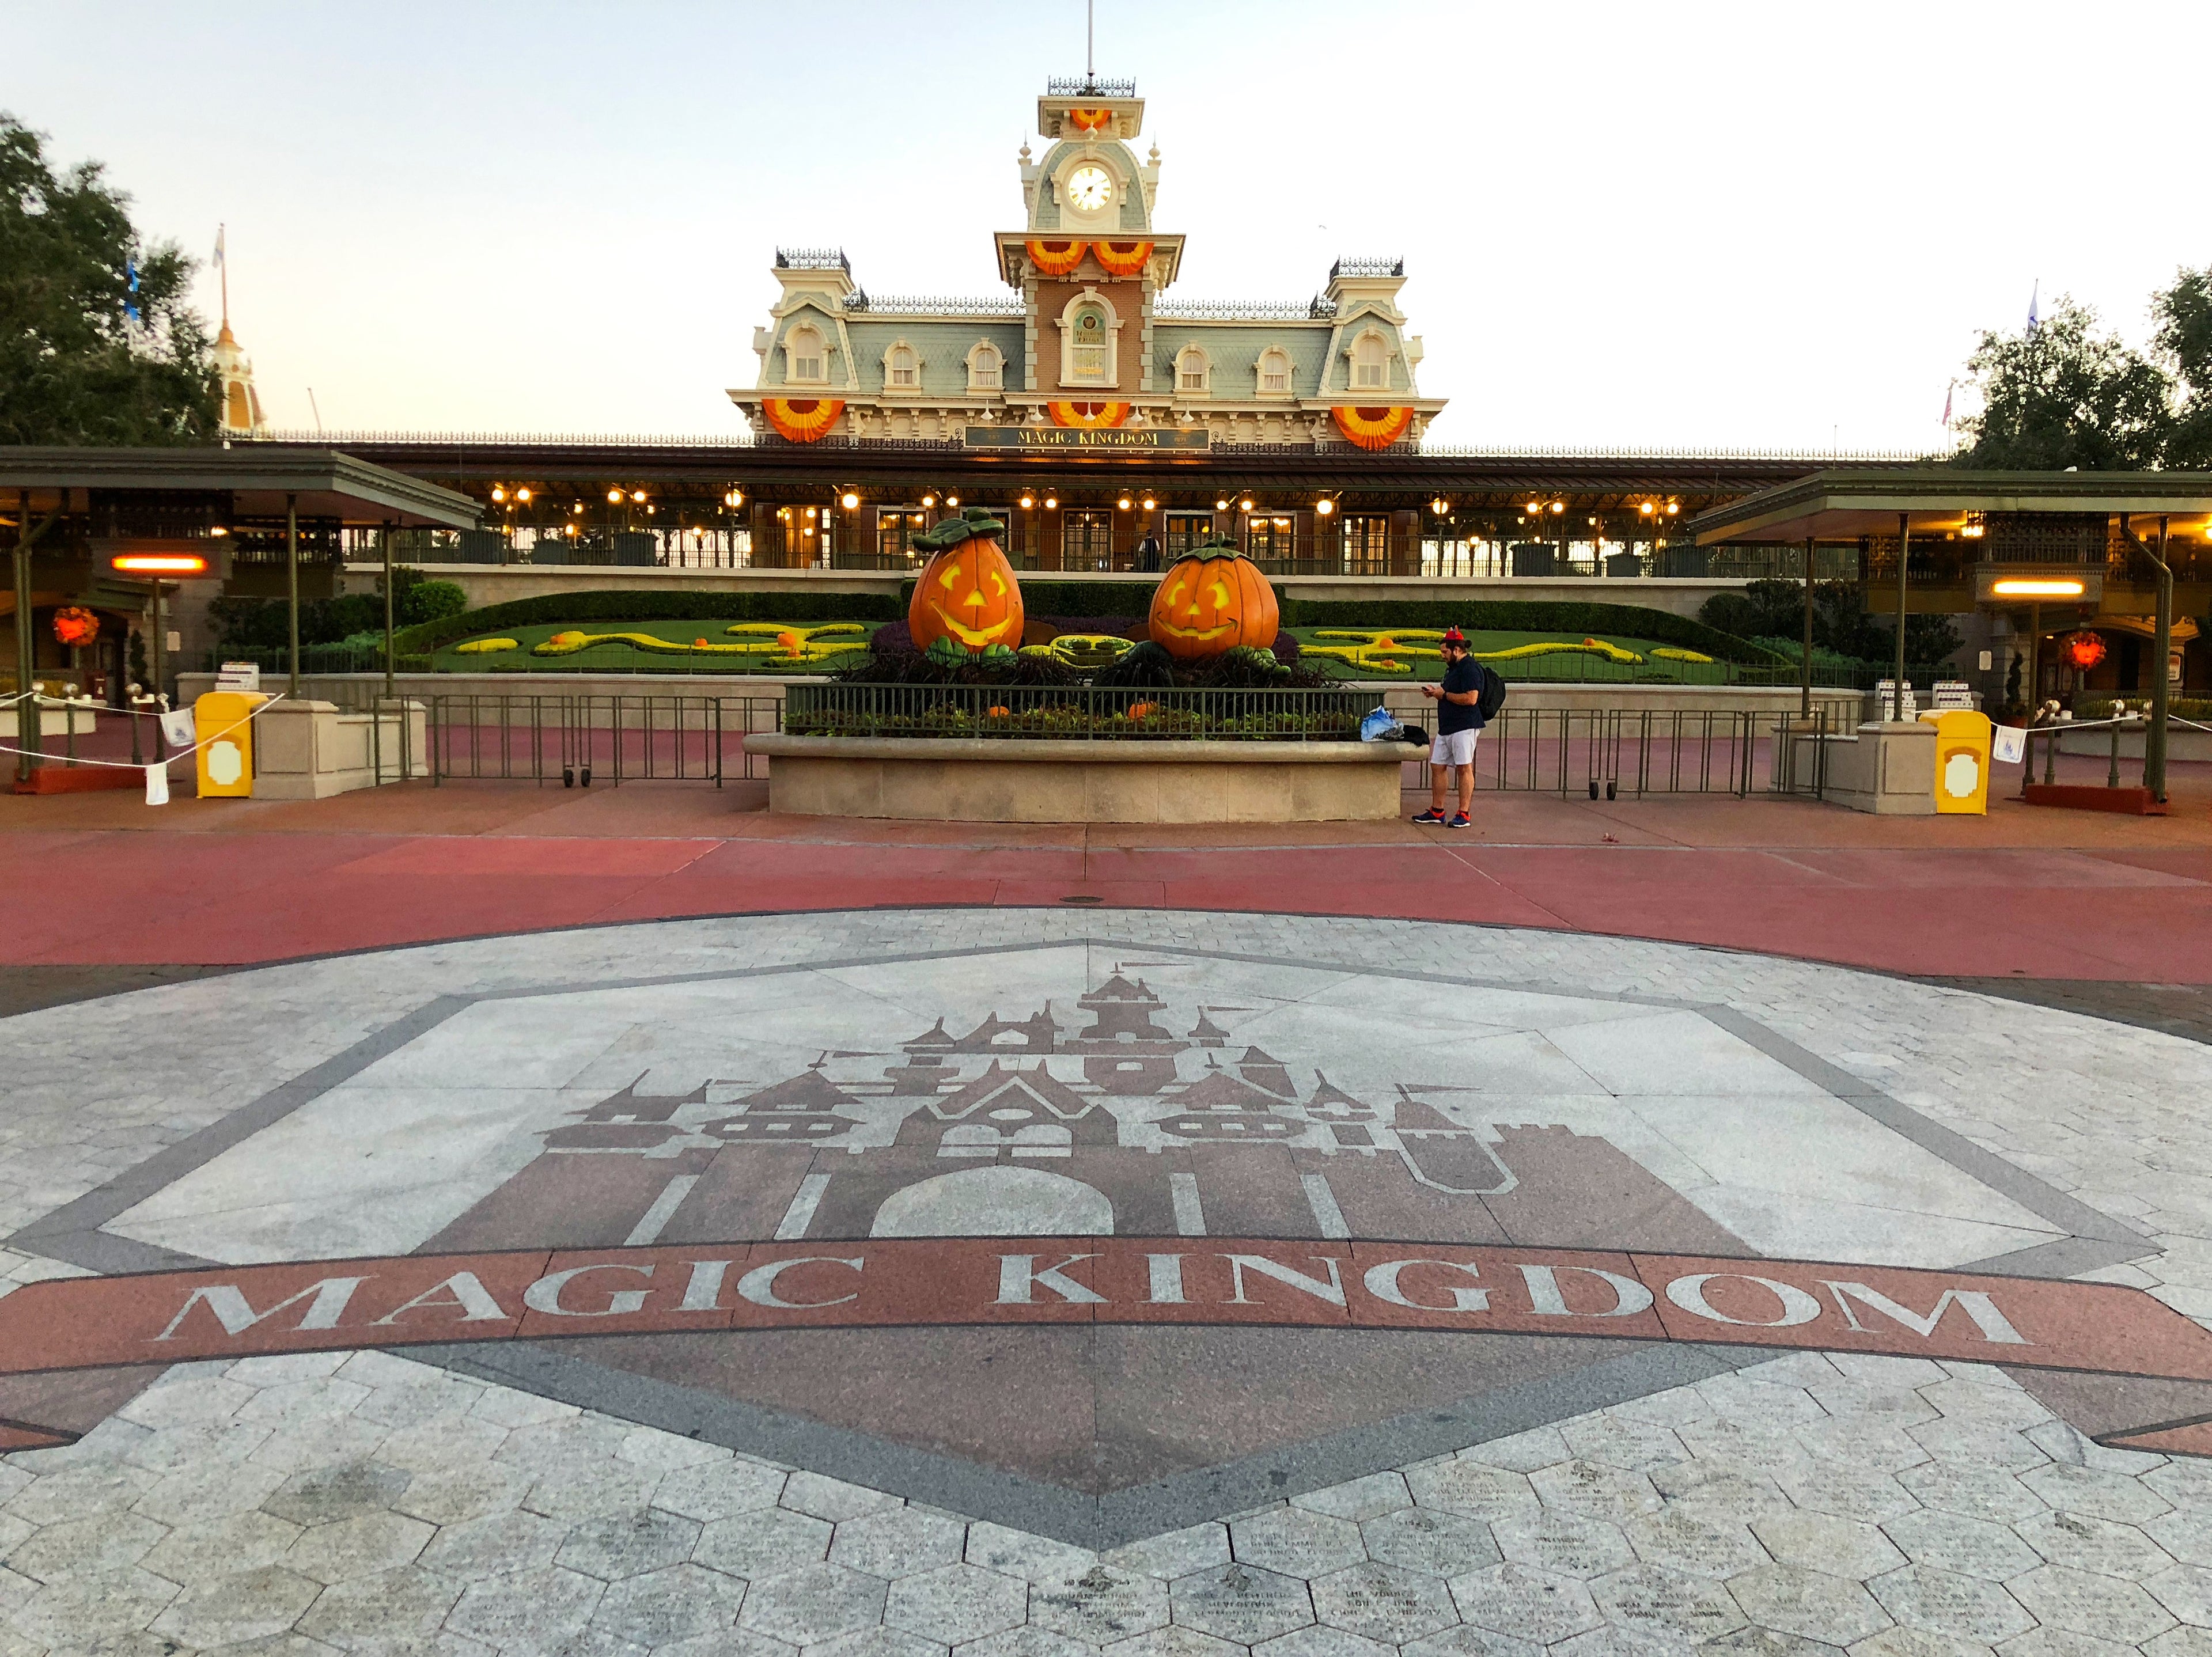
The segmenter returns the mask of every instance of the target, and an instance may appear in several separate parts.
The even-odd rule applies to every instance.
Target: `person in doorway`
[[[1157,574],[1162,570],[1162,544],[1152,529],[1148,528],[1137,546],[1137,568],[1140,572]]]
[[[1440,684],[1421,686],[1423,695],[1438,701],[1437,731],[1431,745],[1432,808],[1412,819],[1415,823],[1438,824],[1459,830],[1471,827],[1476,740],[1483,722],[1479,706],[1483,683],[1483,668],[1470,654],[1464,634],[1455,626],[1445,631],[1439,646],[1446,668]],[[1458,811],[1448,819],[1445,811],[1448,790],[1456,782]]]

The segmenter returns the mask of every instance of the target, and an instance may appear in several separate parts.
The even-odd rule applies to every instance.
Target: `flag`
[[[134,255],[126,254],[126,282],[125,311],[129,320],[134,323],[143,320],[141,312],[136,301],[136,296],[140,289],[139,277]]]
[[[2039,325],[2039,279],[2038,279],[2032,292],[2031,302],[2027,317],[2027,331],[2032,335],[2037,331]]]
[[[215,246],[212,264],[216,269],[221,270],[225,264],[225,233],[224,227],[219,225],[217,239]]]
[[[1941,422],[1948,428],[1950,425],[1953,418],[1953,395],[1955,386],[1955,380],[1947,386],[1947,395]]]

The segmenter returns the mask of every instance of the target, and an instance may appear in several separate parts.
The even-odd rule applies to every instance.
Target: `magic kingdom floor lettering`
[[[1885,1353],[2129,1375],[2212,1381],[2212,1334],[2146,1293],[2124,1286],[1802,1261],[1407,1244],[1170,1238],[907,1240],[524,1252],[272,1264],[40,1282],[0,1300],[0,1375],[291,1351],[621,1333],[1066,1323],[1234,1325],[1547,1334]]]

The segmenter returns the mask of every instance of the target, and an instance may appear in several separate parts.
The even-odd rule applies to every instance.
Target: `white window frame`
[[[813,385],[826,385],[828,381],[829,342],[824,331],[813,322],[801,322],[787,331],[784,343],[787,384]],[[800,341],[810,337],[817,345],[816,352],[811,357],[800,355]],[[814,373],[803,372],[803,365],[809,362],[815,364]]]
[[[1272,344],[1262,349],[1255,361],[1255,393],[1261,398],[1290,399],[1295,393],[1295,366],[1288,351],[1279,345]],[[1271,386],[1268,383],[1270,362],[1279,362],[1282,385]]]
[[[1209,397],[1212,364],[1209,354],[1199,344],[1192,342],[1178,351],[1174,361],[1176,395],[1186,397]]]
[[[998,392],[1005,391],[1005,354],[994,342],[985,339],[977,341],[967,355],[968,389],[971,394]]]
[[[919,351],[902,337],[894,341],[884,351],[883,358],[883,382],[885,393],[891,396],[918,396],[922,391],[923,361]],[[896,379],[899,360],[902,353],[908,361],[912,379],[903,381]]]
[[[1072,298],[1060,313],[1060,386],[1068,389],[1112,391],[1119,383],[1118,337],[1122,324],[1115,308],[1106,295],[1095,288],[1086,287]],[[1077,318],[1085,308],[1095,308],[1103,317],[1104,335],[1103,370],[1097,378],[1076,373],[1075,364]]]
[[[1391,348],[1387,338],[1379,330],[1370,328],[1362,331],[1353,341],[1350,350],[1349,389],[1355,392],[1372,391],[1387,392],[1390,388],[1391,375],[1390,369]],[[1376,359],[1371,362],[1363,361],[1363,353],[1371,342],[1375,349]],[[1370,367],[1376,368],[1379,377],[1372,382],[1364,379],[1364,371]]]

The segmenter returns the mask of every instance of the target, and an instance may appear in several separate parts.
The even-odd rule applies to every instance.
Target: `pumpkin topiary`
[[[100,629],[100,619],[96,613],[84,607],[71,605],[57,609],[52,619],[52,629],[57,641],[66,646],[79,646],[90,644],[97,639]]]
[[[1218,538],[1187,553],[1164,573],[1152,598],[1146,627],[1152,640],[1175,658],[1188,660],[1213,656],[1238,646],[1271,648],[1279,629],[1279,608],[1271,584],[1243,551]]]
[[[996,646],[1010,651],[1022,640],[1024,613],[1017,575],[997,542],[1006,527],[986,509],[970,507],[959,518],[948,519],[910,539],[915,549],[932,555],[915,585],[907,618],[915,646],[927,653],[943,640],[977,655]]]

